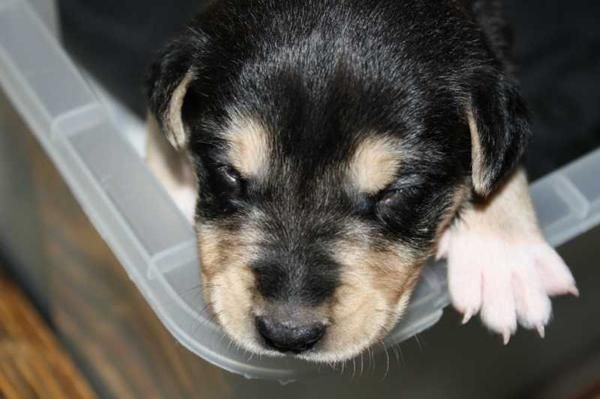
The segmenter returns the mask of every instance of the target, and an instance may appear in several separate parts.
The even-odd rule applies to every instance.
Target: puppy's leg
[[[191,163],[187,155],[174,149],[160,132],[157,124],[152,116],[148,116],[147,121],[147,130],[148,134],[146,159],[150,168],[155,175],[164,186],[172,198],[188,220],[193,221],[195,212],[195,207],[197,196],[197,185],[196,180]]]
[[[523,171],[519,170],[506,183],[486,204],[473,206],[465,210],[460,219],[446,231],[440,243],[439,256],[447,256],[449,289],[451,300],[456,309],[464,314],[464,323],[480,311],[484,325],[501,334],[506,344],[519,324],[528,329],[537,329],[540,335],[544,336],[544,328],[550,319],[551,307],[549,296],[569,293],[578,294],[573,276],[561,258],[545,240],[538,226],[528,190],[527,180]]]

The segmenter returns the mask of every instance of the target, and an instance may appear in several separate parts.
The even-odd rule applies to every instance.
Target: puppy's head
[[[193,159],[199,187],[196,221],[205,297],[222,328],[242,347],[258,353],[291,353],[314,361],[336,361],[352,357],[383,337],[403,313],[423,263],[435,249],[436,239],[471,193],[487,196],[512,169],[521,155],[528,127],[521,99],[477,28],[462,10],[415,10],[391,0],[371,9],[363,2],[349,2],[342,7],[326,0],[319,5],[275,0],[252,3],[254,8],[246,8],[245,2],[223,1],[192,23],[191,28],[168,46],[151,69],[149,81],[149,105],[173,146],[187,149]]]

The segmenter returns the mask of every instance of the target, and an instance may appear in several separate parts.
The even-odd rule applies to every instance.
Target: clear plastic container
[[[105,97],[96,94],[47,28],[24,1],[0,0],[0,85],[39,140],[61,173],[91,221],[118,258],[130,277],[166,327],[181,344],[199,356],[220,367],[249,377],[291,380],[302,374],[316,370],[318,366],[290,358],[258,358],[236,348],[202,310],[204,305],[198,292],[191,289],[199,284],[200,277],[193,229],[148,169],[139,153],[131,144],[119,121],[132,119]],[[600,149],[535,182],[531,188],[533,197],[545,235],[553,245],[559,245],[600,223]],[[405,317],[385,340],[386,345],[394,345],[432,326],[439,320],[448,302],[445,266],[441,264],[432,264],[425,269]]]

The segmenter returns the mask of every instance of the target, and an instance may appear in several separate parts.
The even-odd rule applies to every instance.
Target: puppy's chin
[[[242,331],[231,328],[232,322],[226,317],[218,317],[218,320],[226,334],[241,348],[255,354],[277,357],[292,356],[310,362],[331,364],[347,361],[359,355],[375,345],[380,344],[402,315],[408,300],[404,300],[402,304],[398,304],[398,310],[380,311],[373,310],[378,315],[367,320],[352,320],[347,326],[344,320],[332,324],[325,338],[311,350],[297,354],[285,354],[265,347],[260,341],[251,320],[248,316],[242,324],[237,320],[236,325],[244,324],[246,328]],[[353,332],[351,325],[361,323],[361,327]]]
[[[396,317],[392,317],[387,321],[381,320],[382,326],[377,328],[369,328],[370,336],[364,336],[359,339],[354,340],[349,336],[342,333],[343,329],[341,325],[338,332],[328,332],[328,338],[311,350],[297,354],[292,354],[282,353],[265,347],[259,340],[258,335],[251,329],[252,323],[248,319],[246,324],[250,327],[245,332],[234,330],[224,326],[231,325],[227,319],[221,318],[218,319],[221,326],[229,338],[237,345],[241,348],[254,354],[276,357],[292,356],[306,361],[318,363],[337,363],[352,359],[376,344],[381,343],[383,339],[394,325],[401,314]],[[348,344],[347,346],[338,344],[343,342]]]

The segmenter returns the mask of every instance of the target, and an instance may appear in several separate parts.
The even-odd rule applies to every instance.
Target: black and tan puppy
[[[165,136],[153,136],[149,159],[172,193],[187,202],[197,230],[205,297],[221,326],[240,346],[257,353],[290,352],[314,361],[340,361],[355,355],[383,337],[402,315],[425,260],[435,254],[448,257],[450,293],[455,306],[467,319],[479,312],[485,324],[508,340],[519,324],[543,333],[551,312],[549,295],[577,292],[573,278],[561,259],[542,239],[528,195],[526,179],[517,167],[530,134],[526,109],[509,67],[504,24],[496,1],[469,0],[221,0],[192,22],[188,29],[166,47],[152,67],[149,78],[149,106]],[[160,142],[165,138],[183,155],[174,161],[174,153]]]

